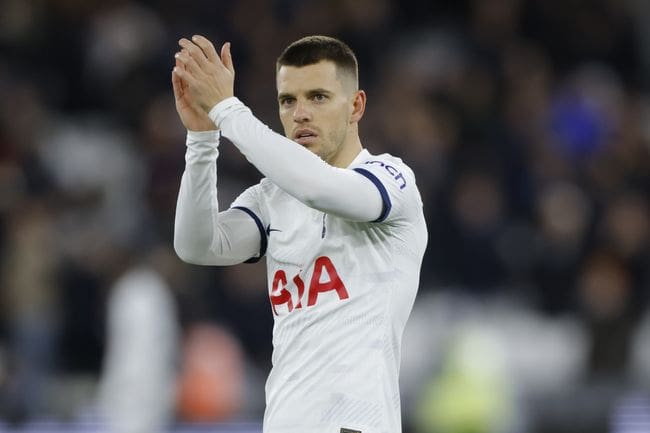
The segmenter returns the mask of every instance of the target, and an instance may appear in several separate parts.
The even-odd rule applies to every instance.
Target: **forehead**
[[[299,67],[291,66],[281,66],[276,75],[276,81],[278,93],[298,93],[320,88],[329,90],[334,92],[342,90],[342,84],[335,64],[330,61],[322,61],[318,63]]]

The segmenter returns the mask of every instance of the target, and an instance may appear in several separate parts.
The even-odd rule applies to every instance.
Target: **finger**
[[[218,56],[215,48],[211,41],[201,35],[193,35],[192,40],[202,51],[206,57],[210,62],[214,63],[219,60],[219,56]]]
[[[179,52],[175,54],[176,60],[181,63],[182,69],[189,72],[193,74],[197,74],[203,71],[193,56],[190,56],[188,52]]]
[[[184,69],[186,69],[186,67],[184,63],[177,57],[175,55],[176,65],[177,66],[181,67]],[[179,52],[184,55],[189,59],[191,57],[189,53],[186,49],[183,49]]]
[[[234,75],[234,65],[232,60],[231,49],[231,43],[229,42],[225,42],[221,49],[221,58],[222,62],[227,69]]]
[[[177,58],[175,58],[175,66],[179,68],[185,69],[185,65]],[[188,86],[187,87],[187,83],[181,80],[179,80],[180,88],[182,91],[184,93]]]
[[[184,64],[175,56],[175,66],[179,67],[184,68]]]
[[[182,82],[180,77],[176,72],[174,67],[174,70],[172,70],[172,83],[174,96],[176,100],[181,100],[184,94]]]
[[[197,64],[203,69],[207,68],[210,63],[200,47],[192,42],[185,38],[179,39],[179,45],[186,50],[190,57],[194,59]]]
[[[187,70],[180,67],[175,66],[173,69],[173,74],[177,75],[180,80],[181,84],[185,83],[190,84],[192,84],[196,82],[195,78]]]

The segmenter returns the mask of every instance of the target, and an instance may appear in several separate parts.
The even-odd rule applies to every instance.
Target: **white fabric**
[[[101,404],[113,432],[120,433],[162,432],[173,417],[173,409],[176,373],[176,353],[178,349],[178,326],[173,296],[168,285],[156,271],[143,267],[138,267],[129,270],[117,281],[111,291],[108,303],[108,329],[106,358],[101,380]]]
[[[178,201],[175,246],[181,258],[197,263],[230,264],[266,253],[270,301],[275,320],[273,335],[273,367],[266,385],[265,433],[338,433],[344,428],[370,433],[393,433],[401,431],[398,377],[402,332],[417,291],[421,263],[427,237],[420,196],[412,172],[402,161],[386,154],[375,157],[364,149],[347,169],[332,168],[306,149],[266,128],[237,100],[229,99],[211,111],[211,116],[222,132],[267,178],[243,192],[227,211],[219,213],[216,196],[216,135],[188,133],[187,164]]]
[[[256,254],[260,248],[260,235],[255,223],[249,216],[238,210],[229,210],[219,213],[216,184],[217,180],[216,161],[218,154],[218,132],[189,132],[187,139],[186,168],[182,177],[175,218],[174,247],[180,258],[189,263],[204,265],[228,265],[240,263]]]

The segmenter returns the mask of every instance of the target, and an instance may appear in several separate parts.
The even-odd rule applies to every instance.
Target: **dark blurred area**
[[[418,299],[405,336],[402,407],[405,433],[572,432],[650,432],[650,26],[650,3],[644,0],[487,0],[443,1],[395,0],[260,0],[179,2],[168,0],[0,0],[0,418],[17,427],[38,419],[74,420],[100,417],[113,385],[111,364],[119,366],[120,336],[151,325],[150,340],[178,333],[178,342],[142,353],[166,353],[174,396],[162,403],[172,421],[261,420],[264,403],[263,384],[270,365],[272,323],[263,265],[205,268],[181,264],[172,251],[175,201],[184,164],[185,132],[175,112],[170,79],[178,38],[201,32],[217,44],[231,40],[237,75],[235,93],[268,125],[281,132],[275,96],[275,59],[287,44],[309,33],[341,37],[356,51],[369,104],[360,126],[362,142],[371,152],[396,154],[414,169],[424,201],[430,236]],[[219,163],[220,206],[224,208],[260,176],[231,145],[222,142]],[[152,289],[135,301],[120,298],[128,284]],[[214,391],[200,398],[197,383],[209,383]],[[206,362],[217,364],[212,371],[200,370]]]

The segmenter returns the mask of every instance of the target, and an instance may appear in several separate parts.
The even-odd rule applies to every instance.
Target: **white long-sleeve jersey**
[[[175,222],[175,249],[181,258],[192,263],[211,265],[229,265],[266,256],[269,298],[274,319],[272,369],[266,385],[265,433],[395,433],[401,431],[400,404],[398,381],[402,332],[415,298],[427,236],[421,200],[412,171],[399,159],[387,154],[375,156],[363,149],[347,169],[332,167],[307,149],[267,128],[237,98],[229,98],[216,106],[209,114],[221,131],[266,177],[242,193],[226,211],[218,212],[217,185],[218,132],[188,133],[185,171],[181,183]]]

